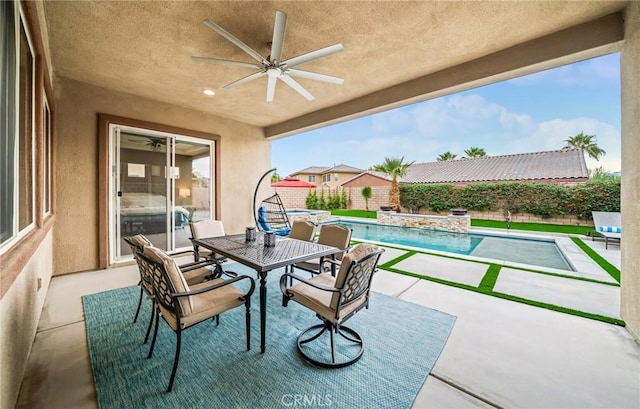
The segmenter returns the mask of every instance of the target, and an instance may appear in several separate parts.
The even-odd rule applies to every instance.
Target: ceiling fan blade
[[[314,98],[306,89],[302,87],[299,83],[289,76],[285,74],[286,75],[281,75],[279,78],[292,88],[295,90],[303,96],[308,100],[310,101],[314,99]]]
[[[317,50],[283,61],[282,64],[286,65],[286,68],[289,68],[306,63],[310,61],[336,53],[344,50],[342,44],[337,44]]]
[[[327,82],[336,84],[341,85],[344,83],[344,79],[336,77],[323,74],[295,69],[289,69],[284,71],[291,76],[310,79]]]
[[[260,72],[257,72],[242,78],[224,86],[223,89],[230,89],[234,87],[253,80],[258,78],[266,74],[266,73],[262,71],[258,71]]]
[[[221,27],[207,19],[203,21],[203,23],[221,35],[251,56],[253,58],[261,63],[266,61],[261,55],[230,33],[225,30]]]
[[[287,14],[278,10],[277,9],[275,19],[273,36],[271,46],[270,61],[272,62],[276,61],[279,63],[281,60],[284,38],[285,33],[287,24]]]
[[[196,61],[212,62],[222,64],[257,69],[261,69],[262,67],[261,65],[257,64],[227,60],[215,58],[207,57],[192,56],[191,58]]]
[[[274,98],[277,79],[276,77],[269,76],[268,79],[267,90],[267,94],[266,101],[268,102],[272,102]]]

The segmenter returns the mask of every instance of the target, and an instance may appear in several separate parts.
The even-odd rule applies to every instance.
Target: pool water
[[[361,239],[420,248],[507,261],[565,270],[573,270],[571,266],[553,241],[511,238],[471,234],[454,233],[396,226],[381,225],[368,223],[339,221],[334,223],[345,225],[353,231],[352,235],[353,239]]]

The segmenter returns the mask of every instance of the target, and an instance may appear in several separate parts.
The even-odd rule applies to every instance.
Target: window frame
[[[42,179],[42,216],[45,218],[52,214],[52,193],[52,174],[53,170],[52,161],[52,120],[53,116],[46,90],[45,88],[43,91],[43,98],[42,139],[41,143],[42,155],[42,164],[43,168]]]
[[[37,57],[25,11],[21,3],[14,0],[13,4],[15,61],[14,67],[15,95],[13,117],[15,124],[9,136],[13,138],[13,153],[6,153],[13,156],[13,167],[11,176],[13,180],[13,191],[9,192],[12,196],[13,210],[11,225],[11,231],[6,239],[0,243],[0,254],[4,254],[23,238],[36,228],[37,215],[36,210],[36,125],[36,73]],[[26,39],[29,55],[31,59],[30,86],[31,102],[29,108],[30,112],[29,143],[30,157],[27,163],[30,167],[30,205],[28,209],[30,213],[30,222],[20,229],[20,187],[23,182],[20,178],[20,140],[21,136],[20,121],[20,107],[23,102],[21,98],[20,85],[21,77],[20,64],[22,48],[21,37],[23,32]]]

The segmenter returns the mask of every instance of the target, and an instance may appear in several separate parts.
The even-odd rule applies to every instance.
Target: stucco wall
[[[220,135],[219,141],[221,173],[218,177],[220,184],[221,207],[220,212],[227,233],[243,232],[245,225],[253,224],[252,199],[254,184],[246,181],[258,180],[270,165],[270,142],[265,139],[261,128],[187,109],[127,94],[60,77],[55,83],[57,111],[57,151],[56,194],[58,212],[54,237],[54,275],[93,269],[99,266],[98,219],[98,113],[102,113]],[[203,98],[203,104],[216,102],[212,99],[207,99],[194,89],[194,98]]]
[[[0,336],[0,408],[10,408],[14,406],[31,349],[52,273],[52,234],[51,229],[20,273],[0,302],[0,317],[2,317]],[[41,279],[41,289],[37,288],[38,277]]]
[[[627,325],[627,329],[640,341],[640,259],[637,254],[640,247],[640,163],[639,159],[640,153],[640,2],[631,2],[628,7],[625,18],[625,41],[621,55],[622,135],[622,190],[621,195],[622,223],[624,227],[623,238],[621,242],[622,261],[621,278],[621,315]]]

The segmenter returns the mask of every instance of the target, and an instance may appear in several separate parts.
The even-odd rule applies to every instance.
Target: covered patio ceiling
[[[433,2],[322,2],[117,1],[45,1],[44,8],[46,21],[45,46],[50,48],[54,75],[201,111],[265,128],[265,137],[278,137],[493,81],[613,51],[622,39],[622,13],[627,1]],[[289,17],[282,58],[288,58],[341,42],[345,51],[303,65],[298,68],[345,78],[344,85],[338,85],[304,79],[297,80],[316,98],[309,102],[282,82],[278,82],[274,102],[266,102],[266,77],[226,90],[222,86],[252,73],[251,69],[194,61],[190,56],[206,56],[252,63],[249,56],[202,23],[207,18],[218,24],[264,56],[268,56],[276,9],[286,12]],[[217,94],[210,98],[201,92],[208,87]]]

